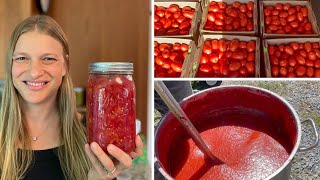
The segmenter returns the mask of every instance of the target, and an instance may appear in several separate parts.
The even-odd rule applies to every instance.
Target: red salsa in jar
[[[87,139],[89,143],[93,142],[97,142],[106,153],[108,144],[114,144],[125,152],[130,153],[135,147],[135,136],[136,132],[135,121],[136,116],[135,105],[135,85],[132,77],[133,69],[132,63],[98,62],[100,63],[93,63],[89,65],[89,76],[87,92]]]

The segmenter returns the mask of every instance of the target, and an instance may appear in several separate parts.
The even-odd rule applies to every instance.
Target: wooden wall
[[[70,51],[71,73],[75,86],[85,86],[88,78],[87,68],[89,63],[97,61],[126,61],[134,63],[134,78],[136,86],[137,96],[137,116],[142,122],[142,130],[145,135],[146,131],[147,109],[147,102],[148,54],[148,48],[149,18],[152,11],[148,9],[150,4],[149,0],[128,1],[108,0],[94,0],[90,1],[84,0],[80,1],[78,0],[52,0],[48,13],[48,15],[54,18],[60,25],[66,34],[70,44]],[[35,2],[30,0],[5,0],[7,6],[0,6],[0,22],[7,22],[0,25],[0,35],[1,39],[0,48],[0,55],[3,57],[9,37],[8,33],[11,33],[15,25],[29,15],[32,14],[31,9]],[[0,72],[0,79],[4,79],[4,69],[1,63]],[[9,27],[3,28],[4,24]]]

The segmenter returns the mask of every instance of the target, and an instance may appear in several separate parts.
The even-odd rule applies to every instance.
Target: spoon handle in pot
[[[170,92],[162,81],[154,81],[154,86],[159,95],[171,111],[176,117],[178,120],[187,131],[195,143],[203,153],[213,160],[219,160],[212,153],[201,137],[199,133],[193,125],[189,118],[187,116],[178,103],[174,98]]]

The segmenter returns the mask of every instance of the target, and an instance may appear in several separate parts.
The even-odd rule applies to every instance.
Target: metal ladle
[[[212,153],[201,137],[199,133],[185,113],[175,99],[162,81],[154,81],[154,86],[159,95],[171,111],[176,117],[181,124],[189,134],[199,149],[212,160],[217,160],[222,161],[212,154]]]

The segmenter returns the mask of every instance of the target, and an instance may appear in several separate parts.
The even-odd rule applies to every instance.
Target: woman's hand
[[[111,159],[101,148],[96,142],[92,142],[90,146],[88,145],[90,144],[85,144],[85,151],[93,165],[89,171],[88,175],[88,179],[93,180],[107,180],[112,179],[116,177],[124,170],[128,168],[132,165],[132,159],[141,156],[142,154],[143,143],[139,135],[137,135],[135,140],[136,146],[135,150],[129,154],[127,154],[124,152],[119,148],[112,144],[107,145],[107,150],[109,154],[119,161],[119,162],[115,164]]]

